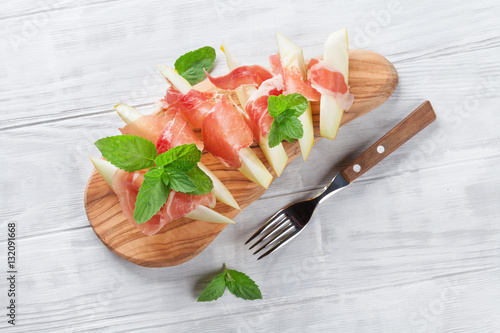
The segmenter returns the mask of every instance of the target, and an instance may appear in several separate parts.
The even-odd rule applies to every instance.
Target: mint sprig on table
[[[213,182],[197,165],[201,158],[201,152],[194,143],[177,146],[159,155],[154,144],[148,140],[134,135],[119,135],[100,139],[94,143],[101,152],[104,158],[117,167],[128,172],[132,172],[150,168],[144,175],[144,180],[139,190],[135,204],[134,217],[137,224],[145,223],[155,215],[165,203],[171,190],[182,193],[193,195],[201,195],[209,193],[213,188]]]
[[[216,276],[211,282],[203,291],[198,298],[198,302],[206,302],[216,300],[223,295],[227,287],[232,294],[242,299],[249,300],[262,299],[262,295],[259,288],[256,283],[245,274],[234,270],[227,269],[226,265],[224,263],[224,272]]]
[[[206,46],[201,48],[187,53],[183,55],[177,59],[174,65],[177,72],[183,77],[192,85],[196,84],[205,78],[204,68],[208,73],[213,66],[216,56],[215,50],[211,46]]]
[[[286,140],[291,143],[296,139],[302,138],[303,134],[303,127],[301,121],[297,118],[300,116],[308,109],[308,101],[303,95],[296,93],[293,94],[276,96],[272,95],[268,97],[268,106],[269,114],[274,118],[270,129],[268,139],[270,147],[275,147],[284,140]]]

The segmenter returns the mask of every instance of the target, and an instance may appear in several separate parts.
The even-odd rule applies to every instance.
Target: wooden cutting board
[[[158,233],[152,236],[146,236],[127,220],[123,214],[117,197],[98,172],[94,169],[86,186],[84,202],[89,221],[94,231],[101,241],[113,252],[132,263],[149,267],[162,267],[178,265],[191,259],[204,250],[226,226],[183,218],[170,222]],[[355,102],[349,111],[344,113],[342,121],[343,125],[369,112],[384,103],[392,94],[398,83],[398,75],[393,65],[381,55],[370,51],[352,50],[349,54],[349,79],[350,91],[355,95]],[[264,193],[265,189],[253,183],[236,170],[225,167],[207,153],[203,153],[202,162],[214,172],[230,191],[243,210],[256,200]],[[288,154],[290,163],[301,154],[297,142],[290,144],[284,141],[284,146]],[[240,211],[218,202],[215,210],[231,218],[236,217]],[[316,141],[320,139],[319,132],[319,101],[312,104]],[[255,144],[252,148],[274,175],[259,147]],[[196,86],[200,90],[208,90],[214,88],[207,80]],[[236,224],[228,227],[237,227]]]

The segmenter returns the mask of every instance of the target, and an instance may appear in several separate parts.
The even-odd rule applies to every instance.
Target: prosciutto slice
[[[186,144],[195,143],[199,150],[203,150],[204,145],[202,141],[200,140],[189,126],[180,113],[177,113],[172,120],[169,121],[164,127],[162,131],[156,144],[156,147],[159,154],[163,153],[176,146]]]
[[[186,95],[171,87],[167,90],[164,100],[169,108],[181,113],[190,124],[195,128],[201,128],[203,122],[208,113],[210,112],[214,105],[208,100],[214,97],[214,93],[202,93],[192,88]]]
[[[318,101],[321,95],[318,91],[311,86],[310,82],[304,81],[300,72],[298,68],[294,67],[290,68],[283,68],[279,54],[270,55],[269,59],[272,69],[275,74],[282,74],[283,78],[284,86],[283,94],[287,95],[294,93],[300,93],[310,101]]]
[[[276,75],[281,74],[282,76],[283,72],[283,68],[281,62],[281,60],[279,54],[275,54],[270,56],[269,55],[269,60],[272,70],[272,72]]]
[[[324,62],[315,58],[310,60],[307,71],[308,80],[314,88],[322,94],[326,94],[334,96],[342,109],[347,110],[351,107],[354,101],[354,95],[349,92],[349,88],[346,83],[344,75],[340,72],[329,66]]]
[[[252,85],[258,87],[265,81],[273,77],[273,75],[270,71],[263,67],[258,65],[254,65],[250,66],[241,66],[236,68],[226,75],[217,77],[214,77],[210,75],[205,71],[206,74],[211,83],[215,85],[217,88],[225,90],[234,90],[241,86],[248,85]]]
[[[240,114],[227,100],[225,96],[221,96],[217,101],[211,113],[206,118],[202,127],[202,136],[205,147],[210,153],[225,165],[237,168],[241,167],[241,161],[238,154],[241,149],[250,146],[253,141],[252,131],[248,125],[243,119]]]
[[[156,143],[166,123],[172,119],[175,114],[175,110],[169,109],[161,109],[153,114],[143,116],[121,128],[120,129],[121,133],[125,135],[134,135],[142,137]]]
[[[165,205],[162,209],[162,212],[160,216],[160,223],[164,225],[173,220],[179,218],[183,217],[190,212],[200,205],[205,206],[212,208],[216,205],[216,201],[215,197],[212,192],[205,195],[198,195],[194,196],[173,191],[171,191]]]
[[[257,141],[260,141],[260,138],[268,135],[273,119],[269,114],[268,107],[268,100],[269,96],[273,95],[277,96],[282,94],[284,88],[283,81],[281,74],[278,74],[262,83],[256,92],[251,95],[245,106],[245,110],[248,116],[249,124]]]
[[[164,209],[163,208],[147,222],[138,225],[133,217],[137,195],[144,178],[143,176],[146,170],[143,170],[129,173],[119,169],[114,175],[112,181],[112,186],[114,191],[117,195],[123,212],[125,216],[131,224],[135,226],[143,233],[147,235],[152,235],[158,232],[164,225],[161,221],[161,214]]]

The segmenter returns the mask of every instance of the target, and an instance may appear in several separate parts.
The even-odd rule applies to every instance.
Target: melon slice
[[[188,93],[192,88],[191,84],[185,79],[180,75],[178,73],[175,69],[166,66],[160,65],[157,66],[157,67],[166,80],[170,81],[169,82],[173,87],[184,95]]]
[[[213,223],[224,224],[235,224],[234,221],[224,216],[205,206],[199,205],[193,210],[186,214],[185,217],[192,219],[197,220]]]
[[[288,156],[282,144],[282,143],[272,148],[268,145],[268,137],[261,136],[258,138],[259,145],[270,165],[278,177],[281,175],[288,161]],[[236,93],[242,108],[245,108],[246,103],[252,94],[256,92],[257,88],[253,86],[247,86],[236,89]],[[221,49],[224,52],[229,70],[233,70],[239,66],[239,63],[230,50],[223,42]]]
[[[237,169],[249,179],[259,185],[267,189],[271,183],[273,178],[272,176],[262,163],[261,161],[249,146],[240,150],[238,154],[242,162],[241,167]]]
[[[306,67],[301,48],[300,48],[285,37],[279,33],[277,33],[278,46],[282,67],[290,69],[297,68],[301,75],[304,81],[306,78]],[[312,110],[309,102],[309,105],[307,109],[299,118],[303,126],[304,133],[302,138],[298,140],[303,159],[306,161],[314,143],[314,134],[312,118]]]
[[[143,115],[134,108],[126,104],[120,103],[114,106],[116,111],[123,121],[127,124],[131,123],[138,119],[142,117]]]
[[[330,34],[324,45],[324,62],[328,65],[336,69],[342,73],[345,79],[346,84],[348,84],[349,58],[348,53],[348,41],[347,30],[344,28]],[[335,139],[339,129],[344,110],[340,106],[335,97],[327,94],[322,94],[320,101],[320,132],[321,136],[331,139]]]
[[[90,159],[94,166],[108,184],[112,189],[112,180],[114,175],[118,170],[119,169],[108,161],[103,159],[90,156]]]

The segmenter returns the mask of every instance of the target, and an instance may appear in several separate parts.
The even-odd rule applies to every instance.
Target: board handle
[[[429,101],[427,101],[422,104],[403,120],[380,139],[366,150],[340,172],[348,182],[351,183],[362,175],[422,130],[436,119],[436,115]]]

